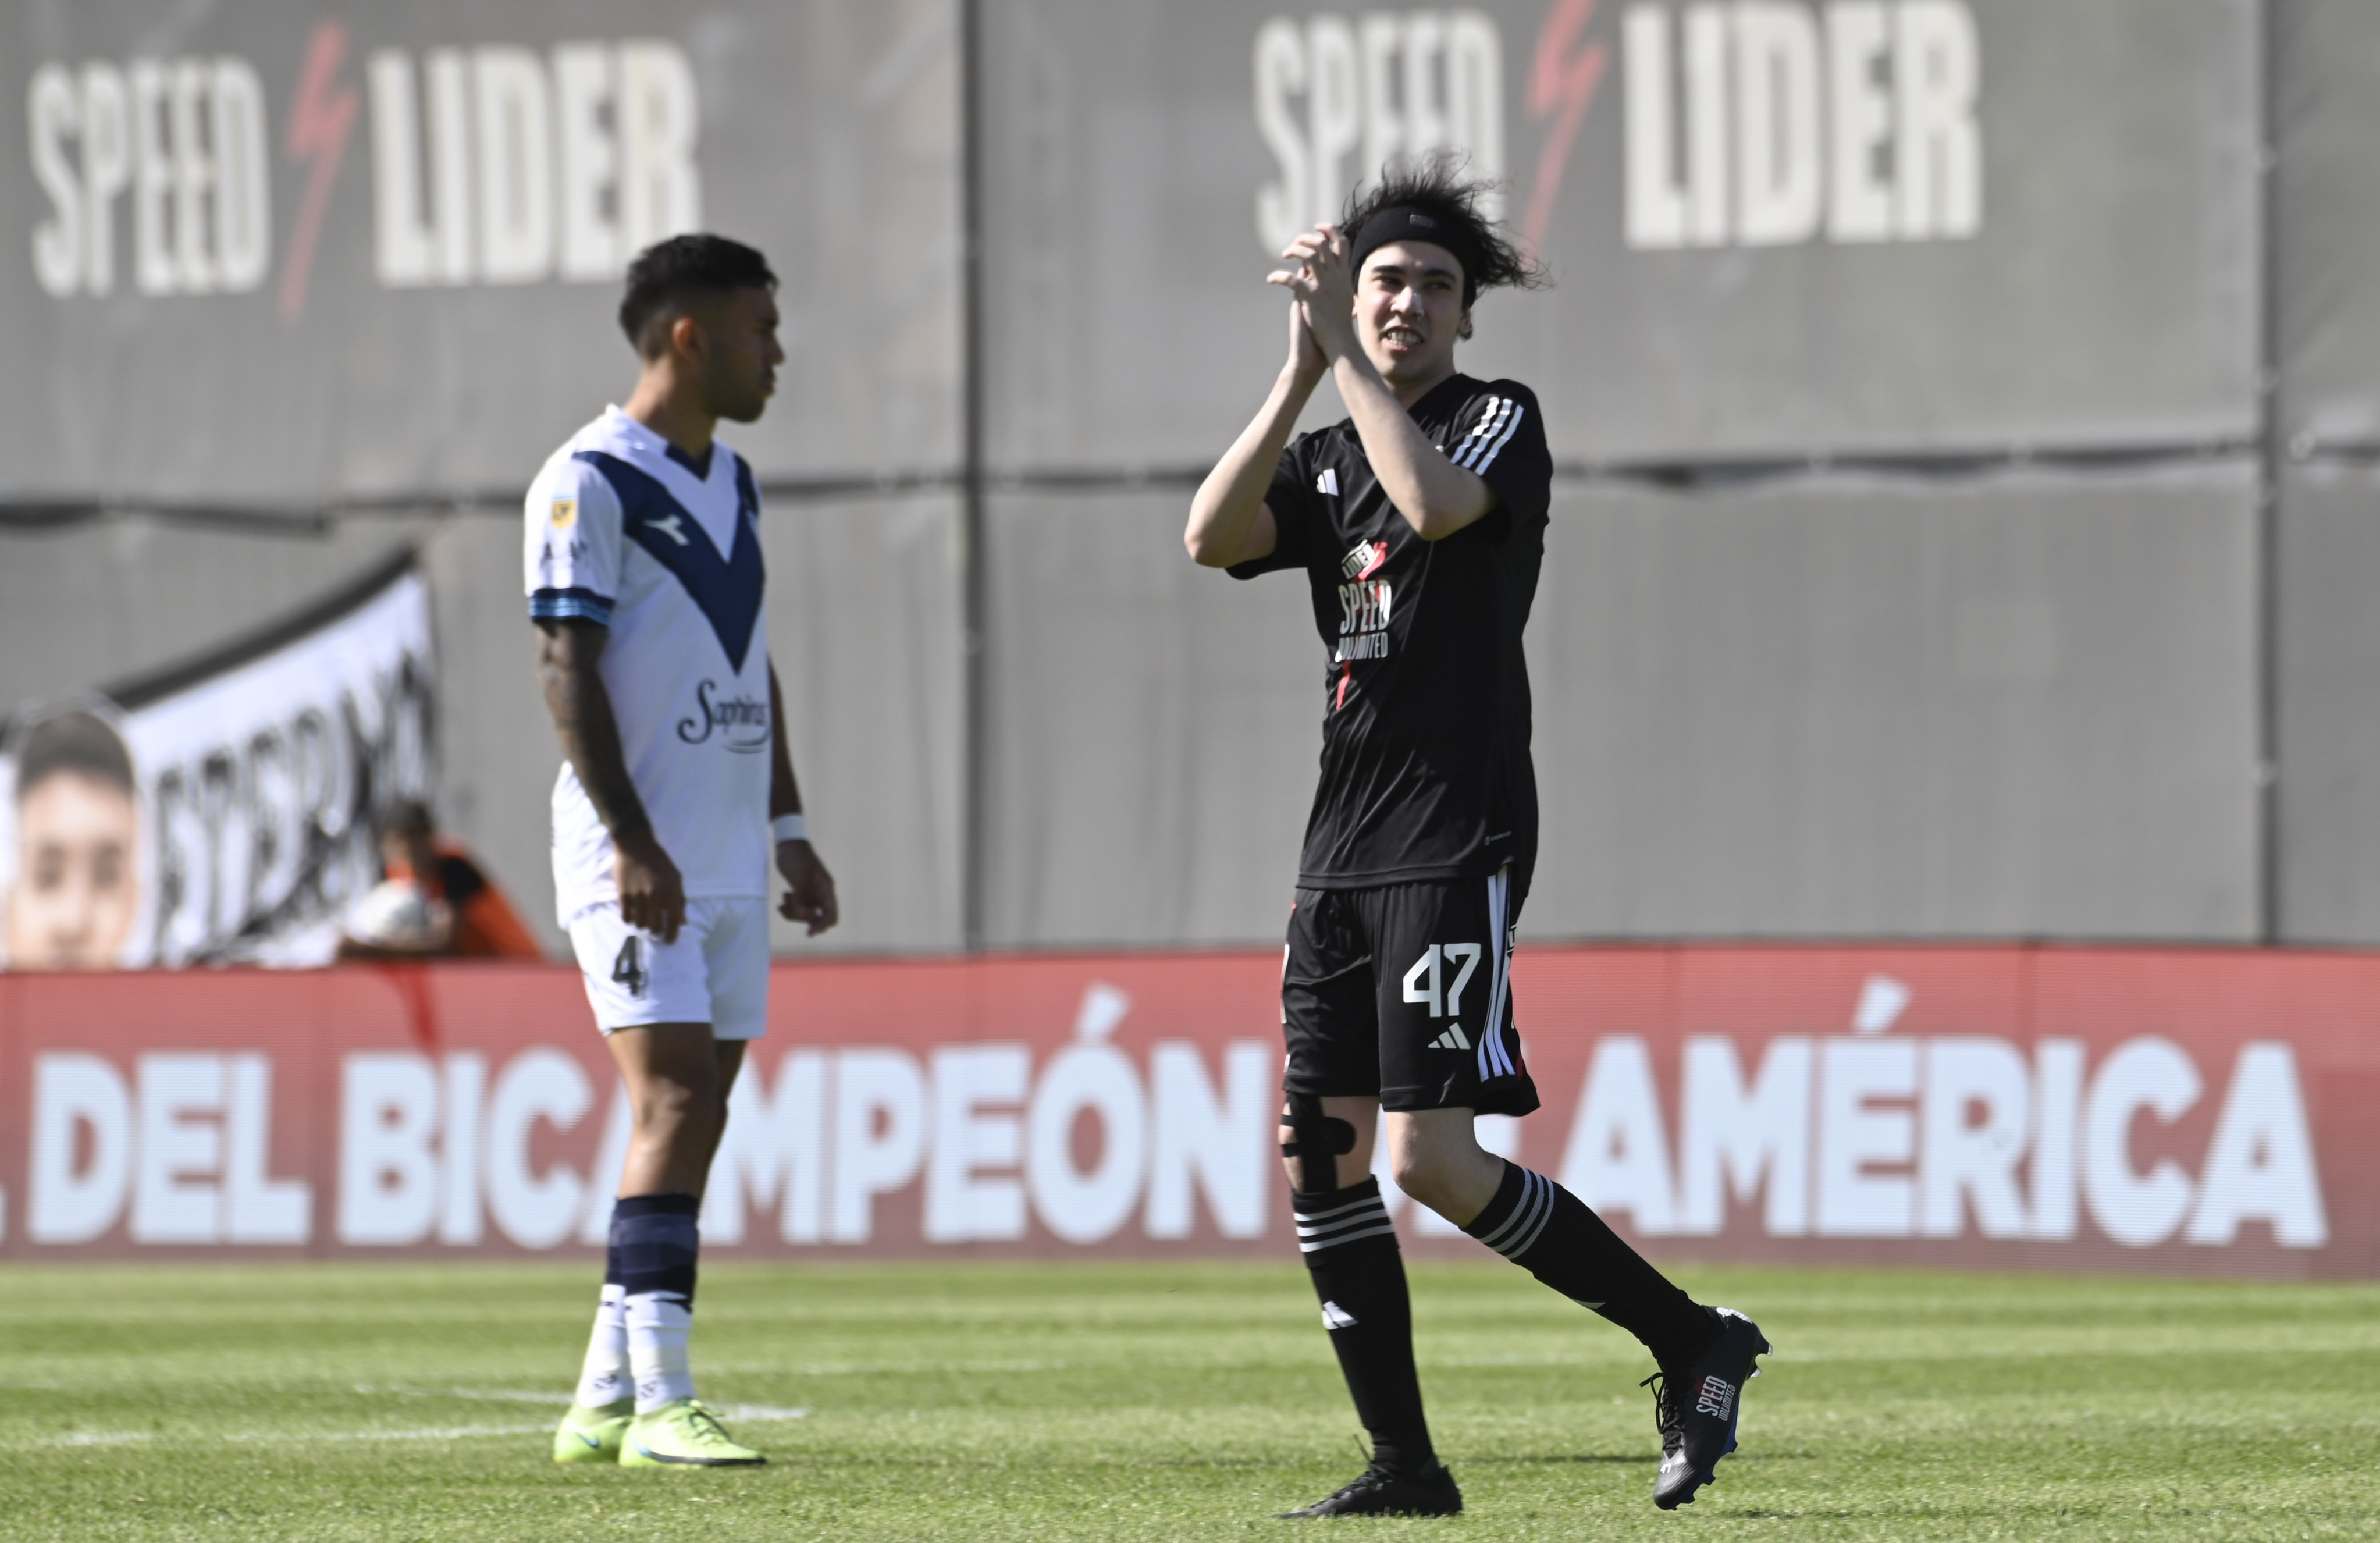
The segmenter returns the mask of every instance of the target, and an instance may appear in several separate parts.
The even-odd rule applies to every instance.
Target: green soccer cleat
[[[765,1464],[767,1459],[760,1452],[735,1443],[724,1430],[716,1415],[698,1399],[684,1399],[635,1417],[622,1439],[618,1461],[621,1466],[738,1466]]]
[[[558,1463],[618,1463],[621,1457],[623,1439],[634,1417],[633,1401],[625,1400],[603,1407],[589,1407],[573,1403],[553,1434],[552,1457]]]

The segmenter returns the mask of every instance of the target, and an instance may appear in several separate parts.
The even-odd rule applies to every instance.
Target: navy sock
[[[697,1198],[676,1192],[625,1197],[615,1203],[610,1240],[618,1258],[630,1366],[638,1416],[696,1396],[687,1352],[698,1249]]]
[[[1327,1193],[1292,1193],[1301,1248],[1357,1414],[1374,1443],[1374,1460],[1415,1473],[1433,1467],[1436,1460],[1423,1409],[1412,1344],[1410,1300],[1399,1246],[1376,1180]]]
[[[700,1202],[683,1191],[622,1197],[616,1201],[610,1227],[607,1282],[616,1282],[626,1297],[661,1294],[676,1297],[690,1308],[695,1294],[698,1244],[697,1221]]]
[[[607,1243],[605,1267],[602,1283],[607,1288],[624,1287],[622,1256],[617,1227],[617,1199],[611,1222],[607,1227]]]
[[[1463,1231],[1529,1271],[1547,1285],[1598,1313],[1637,1337],[1664,1367],[1689,1360],[1706,1347],[1718,1331],[1717,1317],[1671,1282],[1617,1234],[1591,1209],[1559,1185],[1515,1163],[1507,1162],[1498,1194]]]

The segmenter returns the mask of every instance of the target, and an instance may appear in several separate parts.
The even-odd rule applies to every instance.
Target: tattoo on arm
[[[541,686],[565,756],[601,820],[615,838],[650,831],[650,820],[626,769],[616,720],[597,665],[609,636],[605,627],[584,620],[539,620],[539,671]]]

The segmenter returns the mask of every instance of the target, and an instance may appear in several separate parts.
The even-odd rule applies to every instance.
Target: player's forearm
[[[542,629],[539,676],[565,754],[599,818],[615,839],[650,832],[650,820],[627,771],[615,716],[593,658],[560,631]]]
[[[772,662],[769,670],[772,737],[770,813],[771,820],[803,812],[803,804],[790,752],[781,690]]]
[[[1357,350],[1336,359],[1332,375],[1361,438],[1373,471],[1396,510],[1424,541],[1439,541],[1476,522],[1494,506],[1494,492],[1481,477],[1452,463],[1427,438],[1374,366]]]
[[[601,681],[587,674],[572,673],[559,693],[549,688],[548,699],[565,755],[601,822],[615,839],[649,833],[652,823],[627,772],[616,723]]]
[[[1313,388],[1292,369],[1282,371],[1262,407],[1210,472],[1195,495],[1184,542],[1191,557],[1203,565],[1221,567],[1264,553],[1248,552],[1249,537],[1262,511],[1271,478]]]

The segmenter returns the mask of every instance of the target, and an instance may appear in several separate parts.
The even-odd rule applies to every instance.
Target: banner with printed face
[[[955,158],[952,11],[938,0],[820,0],[659,9],[627,0],[514,0],[479,6],[411,0],[331,11],[285,0],[186,7],[130,0],[9,6],[0,23],[10,108],[0,120],[0,344],[19,365],[0,429],[11,495],[205,503],[516,492],[565,437],[634,383],[636,361],[614,320],[625,260],[648,243],[684,230],[710,229],[757,244],[778,271],[786,366],[771,412],[733,439],[765,476],[860,475],[948,464],[954,429]]]
[[[1483,1144],[1560,1180],[1659,1257],[2368,1278],[2380,1273],[2380,1172],[2367,1111],[2380,1091],[2380,956],[2173,950],[1721,948],[1524,949],[1513,978],[1527,1060],[1545,1102],[1527,1119],[1481,1121]],[[0,1257],[512,1256],[598,1247],[629,1130],[627,1108],[571,971],[462,965],[315,972],[0,978]],[[779,965],[767,1038],[752,1046],[706,1199],[705,1244],[716,1255],[770,1257],[1293,1256],[1278,1156],[1277,953]],[[1485,1257],[1440,1219],[1397,1200],[1409,1245],[1451,1257]]]
[[[435,682],[428,591],[409,551],[315,607],[216,654],[85,700],[32,709],[14,723],[0,753],[0,966],[25,971],[242,962],[291,966],[328,964],[336,949],[342,915],[379,878],[378,817],[398,799],[425,799],[431,784]]]
[[[1384,163],[1441,152],[1505,185],[1500,210],[1555,279],[1550,291],[1484,300],[1463,367],[1536,387],[1557,460],[1588,462],[2202,443],[2246,436],[2252,422],[2257,273],[2256,60],[2253,0],[1510,0],[1421,10],[1240,0],[1028,0],[988,12],[987,226],[990,450],[1000,467],[1205,467],[1254,412],[1286,353],[1285,301],[1259,283],[1283,242],[1325,218]]]

